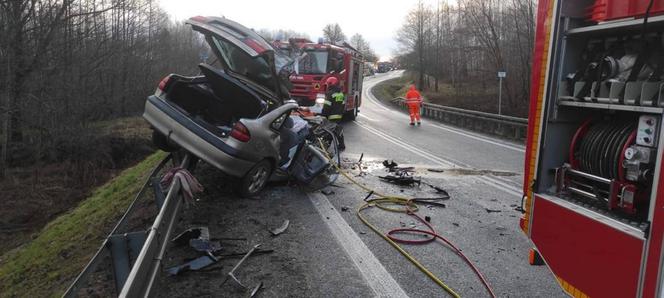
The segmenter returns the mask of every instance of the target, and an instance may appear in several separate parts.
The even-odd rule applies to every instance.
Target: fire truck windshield
[[[298,64],[298,73],[303,74],[322,74],[327,73],[328,55],[329,57],[328,51],[317,51],[306,51],[305,55],[302,57]]]

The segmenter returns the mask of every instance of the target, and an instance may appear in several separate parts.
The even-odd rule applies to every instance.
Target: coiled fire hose
[[[418,207],[414,198],[410,198],[398,196],[382,194],[360,183],[354,179],[335,162],[324,149],[323,151],[328,159],[336,169],[341,174],[352,183],[367,192],[369,192],[364,204],[359,207],[356,214],[361,221],[374,232],[380,236],[391,245],[420,270],[453,297],[461,297],[454,290],[422,264],[414,257],[400,246],[398,243],[413,244],[423,244],[433,242],[437,239],[441,240],[445,243],[459,256],[463,259],[479,278],[491,297],[495,298],[496,296],[492,288],[486,279],[476,266],[450,241],[441,235],[440,236],[429,223],[416,214]],[[386,211],[405,213],[414,217],[427,226],[428,230],[409,228],[400,228],[391,230],[386,233],[381,232],[376,226],[371,223],[362,215],[362,211],[370,207],[374,206]],[[397,238],[395,235],[400,233],[417,233],[431,236],[433,237],[421,240],[409,240]],[[319,140],[321,148],[325,148],[321,139]],[[371,196],[377,197],[370,200]]]

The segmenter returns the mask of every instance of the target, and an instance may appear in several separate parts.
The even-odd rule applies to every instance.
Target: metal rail
[[[173,157],[169,155],[155,167],[127,210],[103,243],[95,255],[66,291],[63,297],[77,297],[80,290],[87,287],[89,278],[96,270],[98,265],[109,255],[112,259],[112,268],[107,269],[113,272],[117,291],[120,297],[145,297],[150,295],[157,275],[180,209],[182,200],[180,183],[178,179],[174,179],[165,198],[157,175]],[[137,202],[145,193],[151,185],[155,193],[155,202],[159,208],[159,212],[151,228],[147,230],[120,234],[116,232],[126,225],[129,218],[136,208]],[[191,160],[190,155],[185,155],[180,164],[181,168],[189,168]]]
[[[421,111],[422,116],[463,127],[468,128],[482,132],[498,135],[514,139],[522,139],[525,137],[528,123],[528,119],[470,110],[427,103],[423,103]],[[405,98],[399,97],[392,101],[401,107],[406,108]]]

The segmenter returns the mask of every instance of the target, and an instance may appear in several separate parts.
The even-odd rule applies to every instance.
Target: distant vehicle
[[[292,97],[302,106],[312,107],[312,111],[321,112],[326,90],[325,81],[330,77],[336,77],[345,95],[345,117],[352,120],[356,118],[362,102],[362,79],[364,74],[362,56],[359,52],[347,43],[339,46],[321,42],[314,43],[304,39],[290,39],[288,43],[280,41],[276,42],[278,48],[284,53],[300,52],[294,65],[294,73],[289,77],[293,87],[290,91]]]
[[[242,196],[252,196],[260,191],[276,169],[283,169],[283,138],[280,134],[284,128],[300,127],[291,138],[302,138],[301,130],[308,125],[294,125],[292,113],[299,106],[289,99],[288,84],[289,69],[293,61],[279,52],[252,30],[225,18],[197,16],[185,21],[196,31],[203,34],[218,62],[216,67],[202,63],[198,65],[202,75],[192,77],[170,74],[161,81],[154,95],[148,97],[143,117],[154,127],[153,142],[164,151],[173,151],[180,147],[230,175],[241,179],[236,187]],[[313,176],[326,167],[327,160],[322,154],[298,149],[299,156],[307,155],[310,159],[293,163],[307,173],[300,172],[298,177]],[[286,155],[294,153],[286,149]]]
[[[393,64],[390,62],[378,62],[377,71],[375,72],[380,73],[384,73],[393,70]]]

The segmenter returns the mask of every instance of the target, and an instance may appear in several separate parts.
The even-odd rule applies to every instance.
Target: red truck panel
[[[660,170],[659,181],[657,181],[657,194],[655,198],[654,213],[651,225],[647,255],[645,266],[645,278],[643,290],[643,297],[654,297],[656,293],[658,283],[662,282],[662,277],[660,271],[660,265],[662,254],[662,244],[664,240],[664,184],[664,175],[662,175],[661,169],[664,165],[664,160],[660,166]]]
[[[635,297],[637,293],[644,241],[624,232],[562,206],[555,202],[535,194],[533,223],[532,227],[532,240],[554,274],[590,297]]]
[[[594,5],[590,9],[591,19],[598,22],[634,17],[641,17],[645,14],[650,0],[633,1],[619,0],[596,0]],[[650,12],[650,16],[660,14],[664,12],[664,0],[654,0],[653,5]]]

